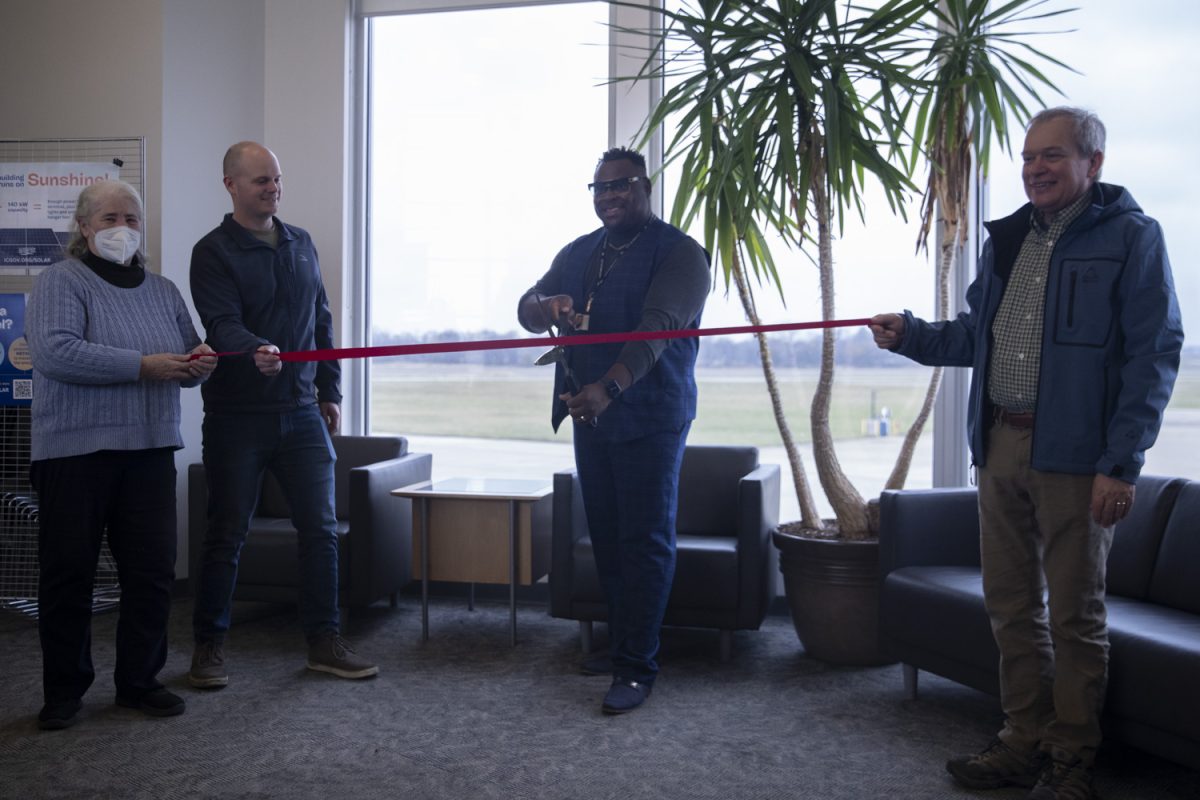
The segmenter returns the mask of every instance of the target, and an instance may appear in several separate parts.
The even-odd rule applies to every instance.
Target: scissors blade
[[[542,354],[535,360],[534,365],[541,366],[556,363],[565,363],[565,356],[563,346],[557,346]]]

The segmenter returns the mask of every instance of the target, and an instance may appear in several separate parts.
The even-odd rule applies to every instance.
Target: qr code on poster
[[[33,381],[30,379],[15,379],[12,384],[13,388],[13,397],[17,400],[32,400],[33,396]]]

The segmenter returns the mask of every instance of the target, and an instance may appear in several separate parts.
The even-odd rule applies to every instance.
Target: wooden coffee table
[[[431,580],[470,583],[472,599],[474,583],[509,584],[511,645],[516,646],[516,585],[531,585],[549,573],[552,480],[481,478],[453,478],[418,483],[393,490],[392,495],[413,500],[413,527],[420,533],[413,543],[413,562],[418,564],[422,583],[422,641],[428,641],[428,585]]]

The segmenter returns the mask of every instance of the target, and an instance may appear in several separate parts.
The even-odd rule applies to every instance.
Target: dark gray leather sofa
[[[686,446],[681,469],[677,522],[677,560],[675,576],[664,620],[666,625],[720,629],[721,660],[730,659],[733,630],[759,629],[774,596],[776,558],[770,535],[778,523],[780,496],[780,465],[758,463],[757,447]],[[583,651],[591,652],[592,621],[607,621],[607,607],[598,579],[579,486],[574,471],[560,471],[554,478],[549,615],[579,621]]]
[[[339,551],[339,604],[352,609],[364,607],[386,595],[396,604],[396,593],[412,579],[412,501],[391,496],[390,490],[431,478],[432,455],[408,452],[406,438],[395,436],[333,436],[337,460],[335,468],[335,497]],[[241,555],[234,599],[267,602],[296,602],[299,577],[296,531],[291,522],[288,503],[274,476],[268,472],[264,479],[257,508]],[[207,518],[208,487],[203,463],[189,466],[189,574],[197,576]]]
[[[1108,601],[1110,640],[1110,674],[1104,721],[1106,736],[1200,770],[1200,481],[1144,476],[1139,480],[1133,511],[1117,526],[1108,562]],[[916,697],[917,670],[925,670],[998,696],[998,655],[984,608],[979,563],[979,524],[975,489],[937,489],[883,493],[881,500],[880,555],[882,576],[880,629],[885,650],[904,665],[905,686],[910,697]]]

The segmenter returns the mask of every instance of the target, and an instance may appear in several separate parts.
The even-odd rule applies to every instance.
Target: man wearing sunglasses
[[[659,633],[675,568],[675,523],[680,465],[687,434],[696,413],[697,391],[694,374],[699,339],[689,338],[576,346],[565,348],[579,390],[571,388],[564,364],[557,365],[551,421],[555,429],[568,416],[573,417],[575,459],[598,572],[607,602],[611,665],[603,658],[585,661],[585,673],[611,672],[614,679],[601,708],[608,715],[636,710],[649,695],[658,672]],[[623,147],[604,152],[589,188],[602,227],[571,242],[559,252],[546,274],[519,300],[518,319],[526,329],[540,334],[555,325],[563,332],[610,333],[697,329],[710,285],[708,254],[692,238],[651,214],[651,188],[643,155]]]

